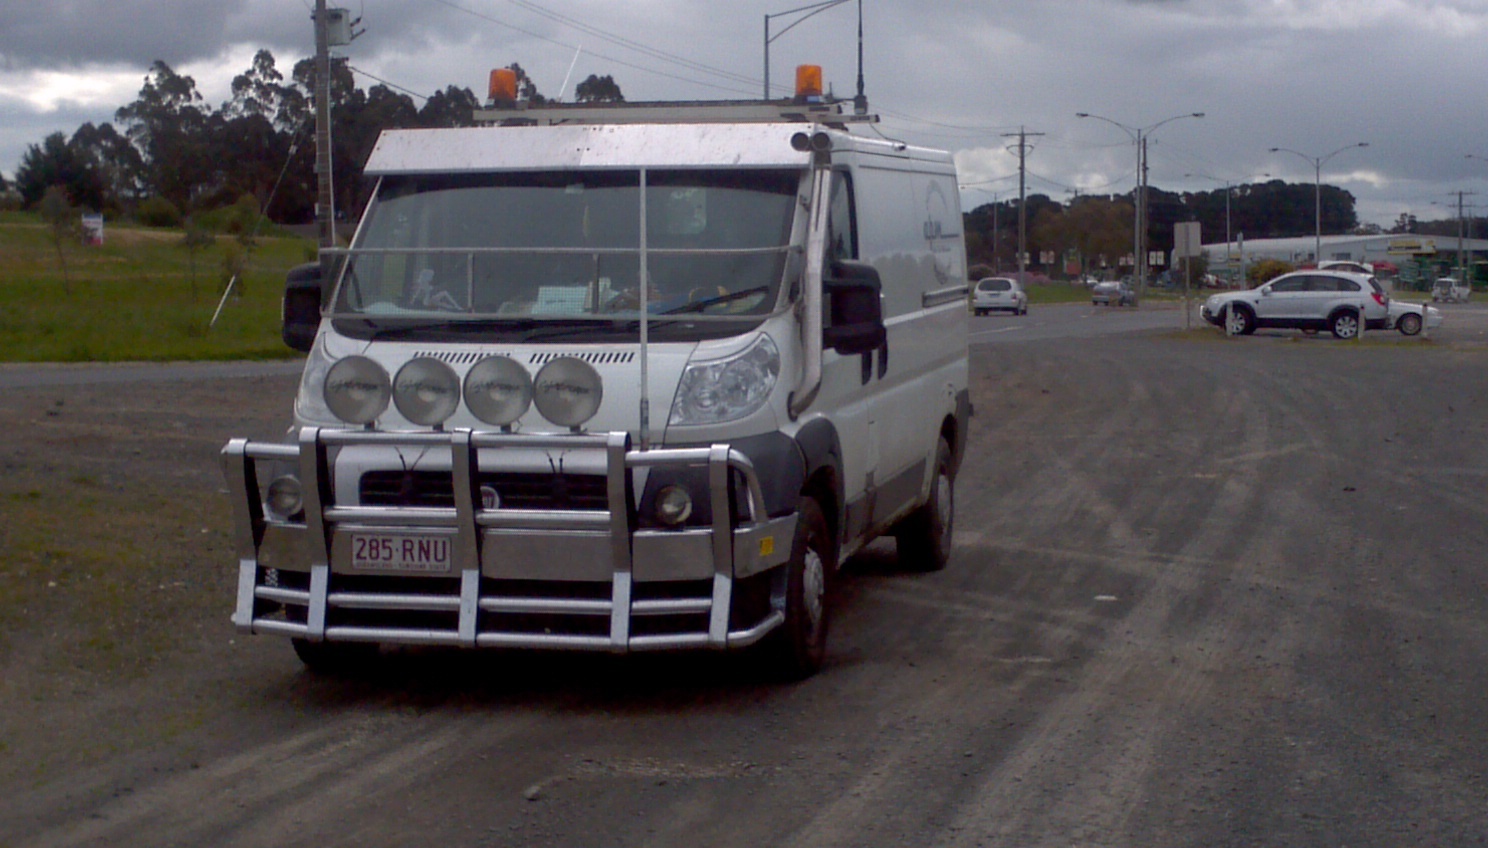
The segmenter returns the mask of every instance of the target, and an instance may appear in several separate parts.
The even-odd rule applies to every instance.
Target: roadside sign
[[[1202,248],[1200,231],[1201,227],[1200,222],[1179,222],[1174,225],[1175,246],[1173,255],[1178,258],[1195,258],[1202,255]]]

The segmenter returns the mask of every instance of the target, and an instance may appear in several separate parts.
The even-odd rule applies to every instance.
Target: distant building
[[[1241,274],[1244,268],[1262,259],[1274,259],[1300,266],[1322,261],[1343,260],[1375,264],[1383,270],[1382,277],[1399,276],[1409,281],[1452,273],[1458,264],[1459,240],[1456,236],[1404,234],[1381,234],[1377,235],[1328,235],[1321,238],[1321,257],[1313,256],[1319,240],[1312,236],[1220,242],[1203,245],[1211,271],[1224,277],[1226,271]],[[1460,244],[1463,264],[1476,269],[1488,264],[1488,239],[1462,238]]]

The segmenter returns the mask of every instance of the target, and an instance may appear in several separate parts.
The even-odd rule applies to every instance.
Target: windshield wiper
[[[709,307],[738,300],[761,293],[768,293],[770,287],[762,285],[687,303],[663,311],[657,314],[670,315],[691,312],[700,312]]]
[[[361,317],[371,331],[373,340],[384,340],[402,338],[424,332],[473,332],[493,329],[494,324],[506,322],[460,320],[462,319],[426,320],[414,318],[411,323],[400,323],[395,326],[382,326],[373,318]]]

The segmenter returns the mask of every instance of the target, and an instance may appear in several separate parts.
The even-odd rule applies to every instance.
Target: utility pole
[[[1018,254],[1018,272],[1020,285],[1026,286],[1026,268],[1027,252],[1025,191],[1026,193],[1026,156],[1029,151],[1027,140],[1028,136],[1041,136],[1045,133],[1029,133],[1021,126],[1018,133],[1004,133],[1004,137],[1018,137],[1016,148],[1019,162]]]
[[[1137,253],[1134,270],[1136,292],[1140,298],[1146,296],[1147,249],[1147,226],[1146,222],[1147,202],[1147,179],[1148,175],[1147,152],[1147,139],[1142,130],[1138,130],[1137,136],[1138,158],[1138,166],[1139,170],[1135,217],[1136,221],[1136,232],[1134,236]]]
[[[1464,196],[1477,193],[1463,190],[1456,191],[1458,202],[1458,208],[1457,212],[1458,224],[1457,267],[1457,276],[1460,281],[1465,282],[1470,286],[1472,282],[1467,275],[1464,253]]]

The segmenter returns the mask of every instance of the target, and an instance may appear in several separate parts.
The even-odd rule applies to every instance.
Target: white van
[[[950,554],[955,480],[969,421],[965,255],[955,169],[949,154],[852,134],[841,106],[777,103],[672,112],[659,107],[498,111],[494,127],[384,132],[364,169],[377,186],[321,308],[286,308],[286,339],[305,338],[310,348],[286,445],[231,440],[223,454],[235,508],[239,569],[235,623],[241,631],[288,636],[309,668],[329,671],[368,660],[381,644],[627,651],[758,646],[785,676],[808,676],[822,665],[828,627],[827,591],[837,565],[876,537],[892,533],[905,568],[940,569]]]

